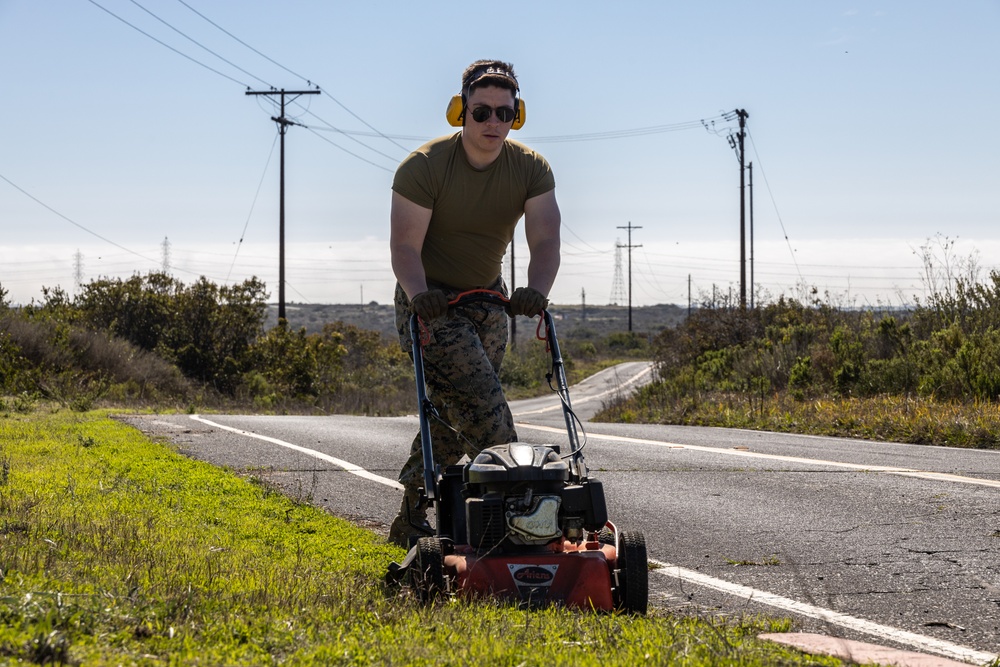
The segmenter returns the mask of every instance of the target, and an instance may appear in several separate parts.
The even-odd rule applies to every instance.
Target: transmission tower
[[[83,255],[78,249],[74,256],[74,280],[77,291],[82,287],[83,279]]]
[[[167,237],[165,237],[161,245],[162,251],[162,272],[166,274],[170,272],[171,265],[170,260],[170,243]]]
[[[610,305],[621,305],[626,299],[623,275],[621,249],[622,247],[618,239],[616,239],[615,250],[615,268],[610,300]]]

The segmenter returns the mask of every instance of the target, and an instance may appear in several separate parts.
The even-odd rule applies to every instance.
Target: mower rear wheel
[[[640,614],[646,614],[648,606],[648,573],[647,550],[644,536],[641,532],[631,531],[624,531],[619,534],[617,559],[618,569],[618,585],[614,597],[615,606],[624,611]]]
[[[417,541],[417,550],[416,559],[411,566],[411,585],[419,600],[425,604],[433,602],[439,596],[447,594],[447,589],[444,571],[444,557],[442,541],[439,537],[424,537]]]

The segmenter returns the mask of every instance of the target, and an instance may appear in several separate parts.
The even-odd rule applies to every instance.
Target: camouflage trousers
[[[513,418],[502,389],[499,374],[508,341],[508,316],[502,308],[494,304],[475,303],[450,310],[448,315],[423,324],[427,329],[422,347],[427,397],[438,411],[441,421],[432,418],[429,423],[435,462],[443,467],[457,463],[464,454],[472,458],[485,447],[517,441]],[[409,509],[411,521],[425,518],[425,508],[418,509],[419,489],[424,482],[421,438],[419,431],[412,443],[409,457],[400,472],[399,481],[404,485],[404,501],[401,513]],[[411,310],[405,292],[397,285],[395,295],[395,321],[402,349],[412,355],[410,329]],[[460,292],[440,285],[431,285],[445,291],[449,301]],[[488,288],[507,295],[503,279]]]

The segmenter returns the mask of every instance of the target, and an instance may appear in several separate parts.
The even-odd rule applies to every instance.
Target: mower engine
[[[502,552],[507,549],[543,548],[555,540],[577,542],[583,539],[585,531],[595,532],[604,527],[607,517],[603,488],[599,480],[577,479],[555,445],[537,445],[516,442],[484,449],[463,471],[464,517],[457,511],[454,538],[460,544],[466,536],[468,544],[479,551]]]

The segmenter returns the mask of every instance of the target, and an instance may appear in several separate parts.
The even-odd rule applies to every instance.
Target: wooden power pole
[[[736,136],[735,141],[730,135],[730,145],[736,150],[740,168],[740,306],[742,310],[746,308],[747,287],[746,266],[746,226],[745,179],[745,158],[744,144],[746,133],[746,121],[748,114],[744,109],[736,109],[735,113],[739,122],[739,131]]]
[[[631,242],[631,233],[633,229],[641,229],[641,226],[633,226],[630,221],[627,226],[618,226],[619,229],[628,229],[628,244],[625,246],[628,250],[628,331],[631,333],[633,329],[632,306],[632,281],[631,258],[631,250],[635,247],[642,247],[642,245],[633,245]]]
[[[279,202],[279,294],[278,317],[279,323],[286,319],[285,302],[285,135],[288,126],[300,124],[286,118],[285,113],[286,103],[292,101],[302,95],[320,94],[319,88],[313,90],[297,91],[276,90],[262,91],[246,91],[247,96],[280,96],[280,116],[270,118],[279,125],[280,141],[280,179]],[[286,99],[289,95],[292,99]]]

